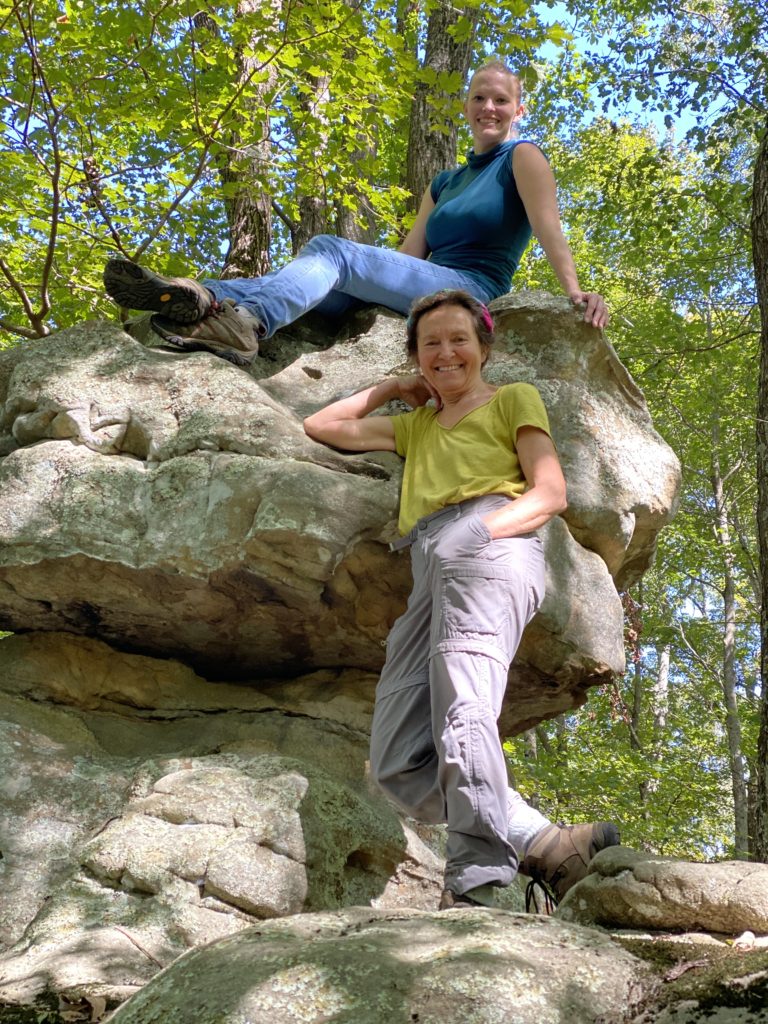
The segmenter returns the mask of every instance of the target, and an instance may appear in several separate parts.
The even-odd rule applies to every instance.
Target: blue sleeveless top
[[[431,196],[436,205],[426,223],[426,240],[430,251],[429,260],[436,264],[460,271],[474,278],[495,298],[509,290],[512,277],[531,237],[532,231],[512,173],[512,154],[515,147],[526,140],[509,140],[480,155],[470,151],[465,165],[455,170],[441,172],[433,180],[430,187]]]

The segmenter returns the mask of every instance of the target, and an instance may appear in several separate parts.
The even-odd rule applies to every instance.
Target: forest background
[[[523,0],[453,5],[426,0],[227,0],[202,6],[182,0],[0,2],[0,347],[24,343],[86,318],[116,316],[100,285],[106,257],[120,254],[171,274],[256,275],[277,267],[320,231],[395,247],[411,223],[421,195],[435,171],[455,165],[471,143],[458,118],[468,70],[492,54],[508,59],[524,80],[527,111],[521,134],[542,144],[556,172],[563,218],[584,287],[604,293],[613,312],[610,339],[646,394],[656,426],[684,463],[684,487],[679,515],[662,536],[655,567],[624,599],[630,669],[622,680],[593,694],[585,708],[542,725],[506,745],[517,786],[553,818],[572,821],[605,818],[621,822],[624,843],[648,850],[698,859],[733,857],[768,860],[768,367],[768,7],[765,2],[692,0],[683,8],[656,0],[575,0],[530,6]],[[513,287],[560,290],[540,250],[530,248]]]

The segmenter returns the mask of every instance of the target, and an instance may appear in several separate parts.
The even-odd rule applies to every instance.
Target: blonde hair
[[[501,59],[497,58],[493,58],[480,66],[473,71],[468,84],[467,92],[469,95],[474,78],[480,73],[486,71],[498,72],[506,75],[512,80],[515,99],[518,104],[522,102],[522,84],[517,74],[511,70],[507,64]]]

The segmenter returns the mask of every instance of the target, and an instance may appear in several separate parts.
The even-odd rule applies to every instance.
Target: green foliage
[[[660,739],[664,756],[657,763],[650,748],[633,749],[627,722],[632,691],[629,681],[616,691],[609,687],[595,691],[583,711],[568,717],[560,728],[551,722],[540,728],[550,745],[549,753],[539,741],[536,761],[529,758],[522,737],[505,744],[516,785],[525,796],[536,798],[541,811],[555,820],[577,821],[606,820],[619,822],[624,845],[693,860],[726,856],[732,844],[733,814],[729,799],[729,776],[721,729],[718,724],[718,694],[703,692],[681,680],[674,692],[667,728]],[[642,787],[649,787],[652,793],[644,803]],[[649,718],[647,705],[643,717]]]
[[[303,197],[320,197],[329,210],[357,196],[376,220],[382,242],[400,234],[407,196],[402,185],[411,97],[417,80],[430,78],[437,124],[459,115],[461,83],[456,74],[419,67],[418,48],[423,42],[430,5],[394,5],[384,1],[311,0],[301,5],[222,0],[198,14],[180,0],[157,6],[141,0],[127,8],[106,0],[98,3],[18,0],[0,5],[0,187],[5,200],[0,212],[0,329],[27,338],[106,311],[99,271],[110,251],[138,259],[151,249],[153,265],[170,273],[219,273],[228,235],[223,200],[243,187],[268,196],[284,217],[284,229],[297,222]],[[531,54],[544,40],[563,38],[561,26],[547,27],[528,5],[508,0],[490,9],[472,0],[451,30],[455,37],[476,35],[478,47]],[[218,169],[232,158],[235,137],[250,179],[222,185]],[[272,156],[257,162],[250,160],[250,150],[268,140]],[[283,256],[289,238],[277,231],[276,257]]]
[[[669,134],[660,140],[652,129],[598,116],[586,125],[577,106],[592,70],[570,51],[557,66],[546,70],[531,108],[532,136],[541,137],[556,172],[568,234],[584,285],[605,292],[614,315],[610,337],[646,394],[656,427],[681,458],[684,476],[680,512],[662,534],[656,564],[634,597],[642,604],[643,627],[636,653],[644,697],[631,735],[635,664],[616,692],[594,694],[585,709],[543,732],[551,751],[539,743],[535,761],[520,738],[509,747],[515,774],[523,792],[538,793],[542,808],[556,818],[574,820],[608,817],[621,822],[625,841],[665,853],[703,857],[729,854],[734,842],[733,805],[723,692],[724,636],[723,603],[727,573],[735,580],[737,617],[734,644],[739,716],[748,777],[754,777],[759,687],[757,656],[758,595],[754,527],[754,396],[759,320],[754,298],[748,226],[752,146],[731,130],[702,154]],[[670,687],[666,723],[657,736],[650,696],[657,671],[656,648],[661,644],[670,648]],[[534,246],[518,273],[520,286],[557,289],[543,254]],[[715,470],[722,476],[725,535],[718,519],[713,480]]]
[[[614,315],[610,338],[646,393],[655,424],[682,459],[685,484],[678,518],[662,536],[657,563],[642,585],[643,635],[634,649],[644,693],[636,708],[634,673],[559,724],[543,725],[537,759],[528,759],[520,739],[508,748],[518,781],[554,818],[619,818],[626,841],[665,852],[700,856],[723,855],[733,844],[733,812],[723,706],[724,596],[727,578],[735,579],[737,702],[749,773],[754,773],[757,702],[757,578],[754,527],[753,418],[757,325],[749,251],[750,176],[756,137],[766,113],[766,21],[759,5],[696,0],[683,11],[640,0],[568,1],[575,25],[545,24],[536,8],[520,0],[491,5],[470,0],[451,32],[456,40],[474,37],[479,60],[491,52],[513,59],[529,95],[526,136],[541,140],[556,172],[565,223],[583,285],[606,293]],[[368,207],[382,242],[393,244],[407,225],[404,167],[411,96],[419,80],[428,83],[436,128],[459,114],[461,84],[455,74],[420,65],[431,1],[420,4],[311,0],[299,6],[220,0],[197,17],[179,0],[164,5],[0,0],[0,346],[96,315],[113,315],[99,281],[105,255],[117,252],[173,273],[219,272],[228,235],[223,199],[245,186],[268,196],[283,215],[275,234],[275,258],[284,258],[304,199],[320,197],[330,209]],[[550,267],[535,245],[525,257],[514,286],[559,289]],[[665,722],[659,726],[651,694],[662,646],[670,650],[670,680]],[[218,169],[232,156],[234,139],[249,181],[222,183]],[[683,110],[694,116],[688,137],[681,142],[671,125]],[[651,109],[668,115],[662,138],[643,122]],[[548,40],[561,48],[556,64],[542,62],[536,49]],[[268,156],[257,163],[249,158],[266,135]],[[724,482],[720,499],[712,489],[716,469]],[[621,107],[631,97],[643,104],[641,113]]]

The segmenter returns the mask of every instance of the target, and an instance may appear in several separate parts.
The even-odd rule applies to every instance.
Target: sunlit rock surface
[[[401,463],[394,454],[344,455],[310,441],[300,423],[310,410],[391,373],[405,373],[402,318],[380,312],[362,331],[323,349],[303,341],[277,340],[272,356],[258,361],[258,379],[204,352],[190,355],[145,348],[114,325],[90,322],[0,355],[0,459],[0,625],[12,630],[73,632],[97,637],[125,650],[180,659],[208,678],[271,679],[332,667],[378,671],[383,659],[382,640],[404,604],[410,573],[407,554],[390,555],[386,543],[394,537]],[[567,302],[538,293],[505,297],[494,304],[500,342],[487,375],[495,383],[529,379],[541,389],[569,482],[569,511],[546,529],[549,593],[512,670],[514,705],[506,706],[502,725],[507,733],[582,702],[588,686],[623,668],[622,615],[615,585],[636,578],[652,557],[655,535],[674,510],[679,472],[676,458],[654,431],[641,395],[601,334],[583,324]]]

